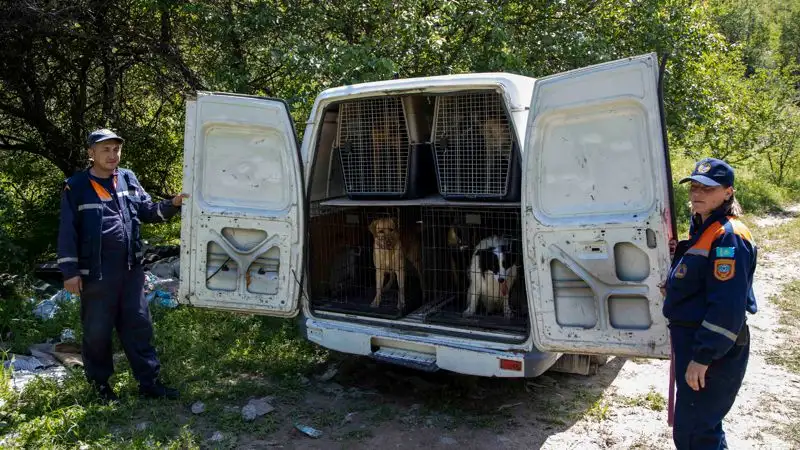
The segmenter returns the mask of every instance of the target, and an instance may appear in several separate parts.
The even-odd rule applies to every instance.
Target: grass
[[[40,378],[32,381],[22,393],[10,390],[7,373],[0,381],[0,421],[7,423],[0,431],[5,437],[14,436],[13,442],[4,444],[4,448],[66,448],[89,443],[92,448],[120,447],[125,448],[196,448],[215,429],[231,435],[242,431],[264,436],[278,430],[278,421],[268,415],[253,422],[244,422],[238,411],[225,411],[224,406],[232,405],[241,408],[249,398],[272,395],[280,401],[291,402],[302,394],[298,374],[308,374],[327,357],[327,353],[300,337],[292,321],[187,308],[168,309],[157,307],[152,310],[156,332],[155,342],[162,364],[162,377],[169,383],[182,389],[182,399],[178,402],[143,400],[136,397],[137,387],[124,358],[111,382],[123,400],[117,405],[101,405],[84,379],[82,370],[72,370],[63,382]],[[199,399],[207,404],[207,412],[200,416],[192,415],[188,407]],[[147,428],[137,429],[135,425],[148,422]]]
[[[758,231],[756,244],[757,243],[762,252],[774,252],[786,254],[786,253],[800,250],[800,219],[792,219],[774,227],[769,227]]]
[[[605,399],[601,398],[594,402],[585,413],[586,417],[588,417],[596,421],[600,422],[606,420],[609,416],[610,405]]]
[[[621,399],[623,404],[627,406],[643,407],[655,411],[663,411],[666,407],[666,400],[663,395],[651,389],[648,393],[640,396],[632,397],[625,397]]]
[[[782,290],[781,293],[771,298],[771,302],[781,311],[780,324],[784,326],[787,333],[787,337],[782,344],[768,353],[767,358],[768,362],[784,366],[791,371],[800,375],[800,337],[795,329],[797,323],[800,323],[800,280],[795,280],[785,285]]]

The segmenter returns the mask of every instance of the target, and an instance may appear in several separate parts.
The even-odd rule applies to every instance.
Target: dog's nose
[[[499,283],[503,283],[505,282],[505,278],[501,277],[499,279],[498,277],[498,281]]]

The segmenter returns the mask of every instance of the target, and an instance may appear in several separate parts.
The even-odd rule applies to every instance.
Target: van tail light
[[[500,368],[504,370],[518,371],[522,371],[522,361],[506,359],[500,359]]]

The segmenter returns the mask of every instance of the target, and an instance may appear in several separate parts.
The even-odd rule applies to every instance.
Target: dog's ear
[[[374,237],[376,233],[377,223],[379,219],[374,219],[370,224],[368,228],[370,232]]]
[[[447,242],[449,246],[454,247],[458,245],[458,238],[455,230],[453,227],[449,227],[447,231]]]

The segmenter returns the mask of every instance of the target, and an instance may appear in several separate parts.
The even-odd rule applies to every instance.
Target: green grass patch
[[[300,337],[294,321],[181,307],[173,310],[155,306],[152,311],[156,330],[155,342],[162,364],[162,379],[182,390],[181,401],[159,401],[138,399],[136,383],[125,359],[117,365],[112,384],[122,398],[121,403],[107,406],[100,404],[84,378],[82,370],[73,370],[63,382],[42,378],[32,381],[21,394],[11,390],[7,374],[0,379],[0,420],[7,425],[0,429],[0,439],[14,437],[4,447],[37,448],[66,448],[87,444],[94,448],[195,448],[206,439],[210,428],[227,433],[246,432],[265,436],[279,429],[277,419],[268,415],[253,422],[243,422],[239,411],[249,398],[270,395],[281,401],[291,402],[302,394],[298,374],[308,374],[327,358],[327,352]],[[198,399],[207,403],[207,412],[200,416],[193,416],[187,407]],[[79,328],[77,321],[70,325]]]
[[[642,407],[656,411],[663,411],[666,406],[666,400],[663,395],[651,389],[648,393],[640,396],[630,397],[622,397],[622,403],[627,406],[633,406]]]
[[[601,398],[596,401],[587,409],[586,413],[586,417],[599,422],[608,419],[609,415],[610,406],[608,402]]]

